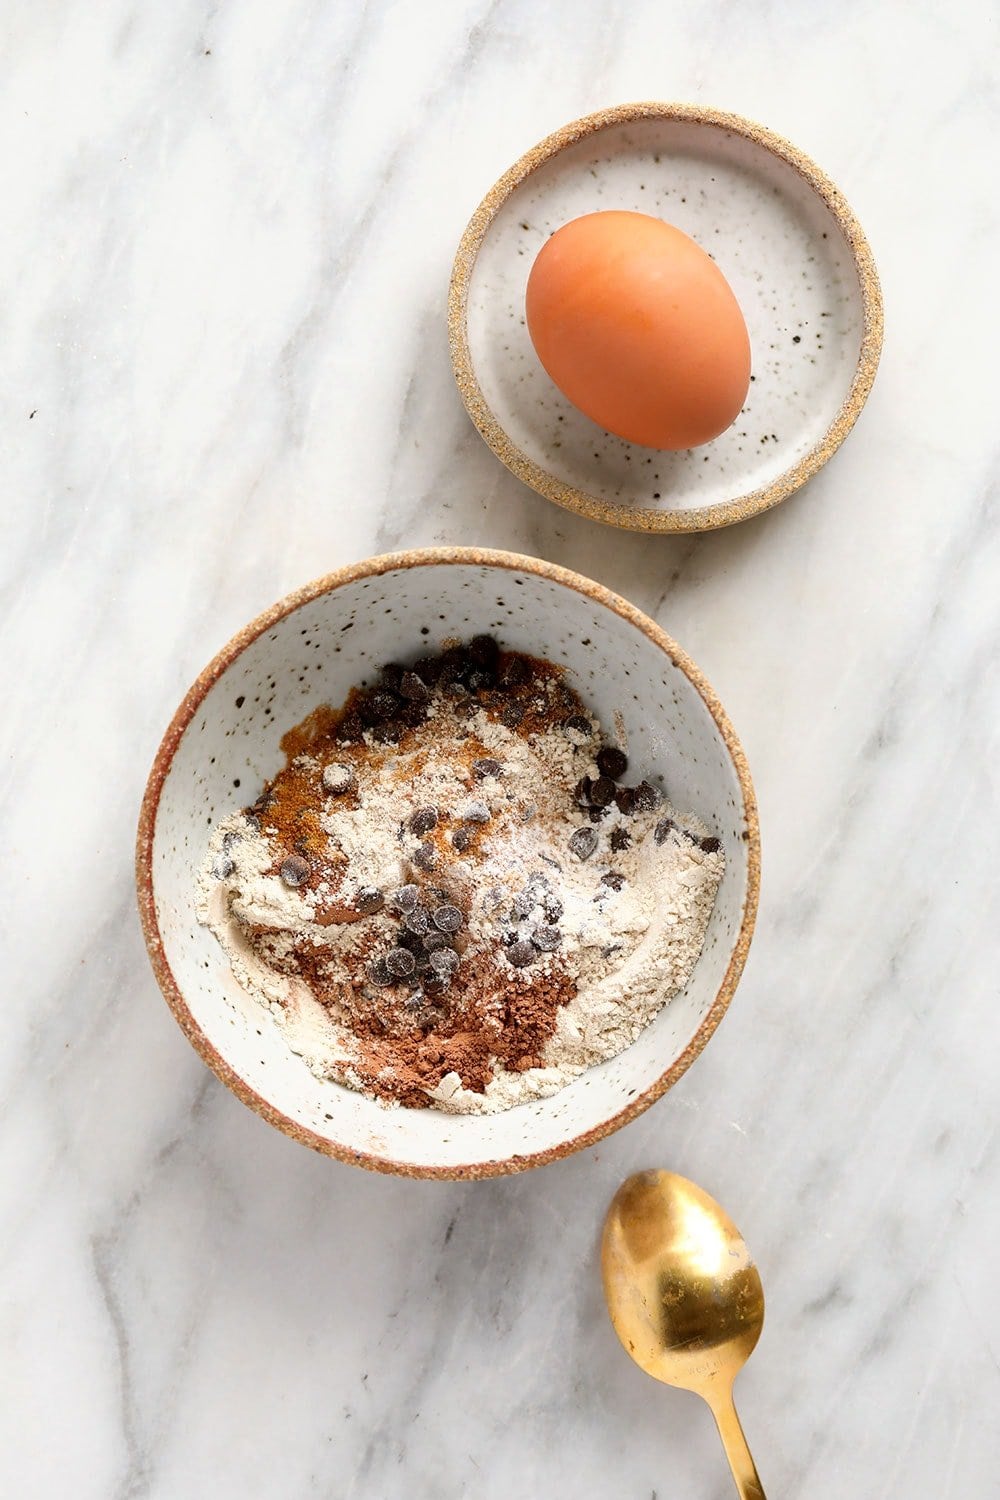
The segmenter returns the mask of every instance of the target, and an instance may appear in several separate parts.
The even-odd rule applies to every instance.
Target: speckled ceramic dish
[[[745,519],[780,502],[815,473],[844,441],[866,399],[876,371],[882,340],[882,301],[871,253],[857,221],[838,190],[811,161],[777,135],[740,117],[700,107],[656,103],[620,106],[567,125],[522,157],[487,194],[462,237],[450,288],[449,331],[456,380],[470,415],[488,444],[515,474],[551,500],[603,522],[640,531],[699,531]],[[653,451],[609,435],[572,407],[551,382],[534,353],[524,321],[524,290],[533,259],[551,231],[583,213],[613,208],[635,210],[662,217],[688,233],[718,262],[737,296],[749,328],[754,372],[747,403],[731,429],[704,447],[677,453]]]
[[[223,1081],[268,1121],[314,1149],[375,1169],[413,1176],[472,1178],[519,1171],[592,1143],[637,1115],[679,1078],[705,1045],[726,1009],[744,964],[753,926],[758,890],[758,834],[754,798],[745,759],[724,712],[701,674],[659,627],[619,597],[580,576],[532,558],[463,549],[421,551],[376,558],[319,580],[277,604],[238,634],[196,680],[177,712],[156,756],[144,798],[137,842],[137,893],[146,940],[157,979],[185,1034]],[[570,681],[609,725],[621,714],[633,772],[662,772],[675,804],[699,814],[722,839],[727,867],[702,954],[689,983],[625,1053],[579,1077],[558,1095],[491,1116],[451,1116],[432,1110],[389,1109],[337,1084],[320,1082],[288,1047],[269,1014],[237,984],[215,939],[196,919],[196,874],[214,821],[250,801],[282,764],[280,736],[319,704],[341,702],[352,685],[371,677],[379,664],[421,654],[445,638],[495,632],[506,646],[535,653],[568,667]]]

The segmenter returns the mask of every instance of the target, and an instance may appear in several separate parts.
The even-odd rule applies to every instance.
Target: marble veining
[[[661,1162],[697,1178],[730,1209],[756,1251],[768,1297],[767,1327],[738,1395],[768,1493],[938,1500],[992,1494],[1000,1460],[1000,1331],[993,1271],[998,1231],[996,858],[1000,608],[994,359],[998,215],[984,169],[996,130],[995,18],[976,0],[943,17],[930,5],[635,4],[462,0],[431,8],[407,3],[109,3],[7,7],[0,58],[5,232],[0,239],[4,494],[0,575],[4,652],[0,906],[4,981],[0,1491],[37,1500],[146,1500],[558,1496],[725,1500],[730,1484],[707,1412],[631,1367],[604,1317],[595,1258],[599,1220],[622,1175]],[[760,800],[764,875],[758,935],[730,1011],[702,1059],[650,1113],[593,1151],[516,1179],[455,1186],[378,1178],[311,1154],[259,1121],[204,1070],[160,999],[138,934],[131,850],[141,788],[165,722],[197,669],[252,615],[309,577],[380,549],[436,542],[514,547],[587,572],[653,614],[707,672],[746,747]],[[459,235],[483,192],[525,148],[565,121],[612,102],[653,97],[700,101],[758,118],[802,147],[842,187],[872,243],[886,299],[886,345],[872,397],[844,448],[802,492],[757,521],[705,536],[649,538],[598,527],[540,500],[503,469],[471,427],[452,383],[444,321],[448,271]]]

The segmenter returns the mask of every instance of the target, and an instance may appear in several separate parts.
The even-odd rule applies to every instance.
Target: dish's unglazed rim
[[[819,471],[848,435],[865,403],[876,375],[883,339],[883,302],[873,256],[861,226],[838,188],[811,159],[770,129],[740,116],[708,107],[675,103],[639,102],[605,109],[568,124],[529,150],[498,180],[476,209],[460,241],[451,276],[448,305],[449,344],[456,382],[469,415],[490,448],[518,478],[555,503],[597,521],[630,530],[649,532],[693,532],[710,530],[747,519],[777,505]],[[524,180],[564,149],[602,129],[645,119],[672,120],[721,128],[749,139],[793,167],[820,198],[845,237],[855,265],[862,300],[863,330],[857,365],[848,394],[826,432],[806,454],[772,482],[745,495],[706,506],[673,511],[618,505],[563,482],[532,459],[510,438],[486,400],[474,368],[468,339],[468,301],[473,269],[494,216]]]
[[[428,548],[378,556],[323,576],[285,597],[238,632],[203,671],[186,694],[166,732],[154,760],[142,801],[136,845],[136,876],[139,911],[146,945],[157,981],[184,1034],[214,1072],[246,1104],[287,1135],[317,1151],[372,1170],[410,1177],[471,1180],[511,1174],[553,1161],[597,1142],[641,1114],[682,1076],[704,1048],[727,1009],[744,966],[754,926],[759,892],[760,847],[756,801],[746,757],[719,700],[695,664],[651,618],[600,584],[544,560],[512,553],[474,548]],[[192,1014],[167,958],[156,912],[153,866],[153,846],[160,798],[181,738],[212,686],[253,641],[299,607],[355,581],[403,569],[455,564],[531,573],[579,593],[610,610],[642,632],[684,673],[705,703],[724,742],[738,777],[742,799],[747,847],[747,888],[740,926],[729,964],[715,999],[686,1049],[647,1090],[600,1124],[557,1145],[533,1153],[451,1166],[420,1165],[383,1158],[334,1141],[290,1118],[259,1094],[215,1047]]]

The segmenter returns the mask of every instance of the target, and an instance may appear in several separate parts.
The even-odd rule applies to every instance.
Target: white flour
[[[524,887],[545,874],[560,904],[558,951],[537,956],[530,973],[567,973],[576,983],[576,995],[561,1008],[538,1067],[512,1072],[498,1066],[483,1094],[463,1087],[457,1073],[447,1074],[430,1093],[437,1107],[454,1112],[495,1112],[559,1090],[588,1067],[616,1055],[634,1040],[667,1000],[687,983],[701,950],[723,869],[723,856],[693,841],[708,830],[694,818],[682,817],[667,804],[626,817],[613,805],[594,829],[599,845],[585,861],[570,852],[571,835],[589,824],[572,797],[579,778],[599,774],[592,757],[597,741],[556,728],[528,739],[478,713],[469,721],[457,720],[444,700],[436,701],[432,735],[420,734],[415,751],[372,745],[359,773],[361,807],[347,808],[328,796],[320,818],[337,876],[314,892],[291,889],[274,871],[283,855],[238,812],[216,829],[199,877],[199,917],[218,937],[240,982],[270,1009],[292,1047],[318,1076],[356,1085],[359,1041],[350,1019],[360,1003],[347,975],[359,954],[392,944],[393,921],[385,910],[351,921],[318,921],[326,906],[348,907],[366,886],[388,891],[413,877],[412,861],[422,838],[401,826],[413,809],[434,805],[443,820],[488,811],[474,854],[455,854],[446,875],[467,911],[466,952],[495,955],[501,992],[508,967],[502,942],[513,900],[526,903],[520,931],[551,920],[543,908],[543,887],[532,910]],[[298,976],[281,970],[294,950],[306,945],[318,955],[339,999],[321,1006]],[[476,778],[466,768],[465,740],[470,733],[503,767],[503,776]],[[614,829],[628,830],[631,847],[611,850]],[[678,825],[658,843],[653,832],[665,817]]]

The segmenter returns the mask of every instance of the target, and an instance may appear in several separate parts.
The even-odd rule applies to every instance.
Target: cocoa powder
[[[471,976],[464,999],[447,1019],[429,1026],[427,1030],[390,1036],[374,1016],[359,1017],[354,1024],[360,1043],[355,1069],[366,1090],[412,1107],[429,1105],[428,1091],[437,1087],[448,1073],[457,1074],[464,1088],[483,1093],[498,1065],[517,1072],[540,1066],[543,1048],[555,1030],[558,1011],[576,993],[573,979],[554,968],[531,979],[520,973],[502,973],[495,961]]]

